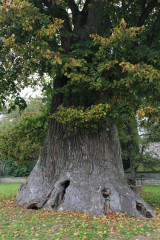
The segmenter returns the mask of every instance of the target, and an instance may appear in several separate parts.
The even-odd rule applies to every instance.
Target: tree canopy
[[[140,118],[147,117],[151,122],[155,121],[159,118],[160,82],[160,46],[159,34],[160,4],[158,0],[124,1],[96,1],[92,0],[80,1],[69,0],[65,1],[52,1],[42,0],[40,1],[24,0],[1,1],[0,12],[0,43],[1,55],[0,76],[1,80],[0,85],[0,89],[1,107],[6,105],[8,109],[13,109],[17,104],[21,109],[25,108],[26,104],[19,94],[22,89],[27,86],[33,86],[43,79],[46,73],[50,78],[50,82],[45,84],[44,90],[51,89],[54,96],[58,95],[62,95],[63,99],[51,113],[50,117],[55,119],[65,125],[70,129],[77,127],[84,127],[90,131],[97,131],[99,127],[105,124],[109,119],[122,120],[128,115],[133,116],[137,114]],[[102,11],[97,18],[96,11]],[[97,6],[96,10],[93,5]]]

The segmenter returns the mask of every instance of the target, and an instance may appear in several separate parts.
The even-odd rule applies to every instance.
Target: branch
[[[53,5],[51,0],[50,1],[46,0],[42,0],[43,4],[49,9],[49,13],[51,14],[53,21],[55,17],[56,18],[59,18],[63,20],[64,20],[63,26],[60,30],[61,40],[62,47],[66,53],[70,48],[70,39],[64,35],[66,35],[66,32],[68,32],[72,33],[72,29],[71,27],[68,13],[65,8],[64,8],[60,5],[59,4],[55,4]],[[67,0],[69,1],[68,5],[71,9],[72,6],[72,10],[76,7],[76,3],[75,5],[74,0]],[[69,5],[70,2],[70,7]]]
[[[77,5],[76,4],[74,0],[68,0],[68,7],[71,9],[73,18],[73,25],[75,23],[76,19],[76,18],[79,14],[80,12]]]
[[[86,1],[83,8],[82,13],[84,13],[88,12],[88,7],[91,1],[92,0],[86,0]]]
[[[79,12],[78,6],[76,4],[74,0],[68,0],[68,5],[72,12],[77,12],[75,11]]]
[[[126,11],[128,6],[128,3],[127,5],[125,0],[122,0],[122,7],[124,11]]]
[[[26,132],[24,132],[24,134],[25,136],[30,133],[37,130],[43,129],[45,124],[47,120],[45,120],[43,121],[41,126],[36,126],[30,130]]]
[[[73,18],[73,23],[75,27],[75,25],[78,21],[80,24],[81,25],[85,24],[87,19],[88,11],[88,7],[91,1],[92,0],[87,0],[85,1],[84,6],[82,10],[83,11],[79,11],[78,6],[76,4],[74,0],[68,0],[68,7],[71,9]]]
[[[91,0],[86,0],[83,8],[81,12],[80,23],[81,26],[86,23],[88,14],[89,7],[88,9],[90,2],[91,4]]]
[[[153,0],[145,7],[147,8],[144,8],[140,17],[137,25],[140,26],[142,26],[144,23],[146,19],[149,15],[152,10],[157,6],[158,6],[158,0]]]
[[[143,10],[144,8],[145,10],[145,8],[147,1],[145,0],[143,0],[141,5]]]

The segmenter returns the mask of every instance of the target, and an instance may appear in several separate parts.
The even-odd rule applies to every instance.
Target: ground
[[[144,186],[143,198],[156,209],[157,219],[141,220],[130,217],[127,215],[121,215],[110,213],[106,217],[102,218],[90,216],[90,215],[73,212],[64,212],[60,213],[55,211],[33,210],[28,210],[18,207],[15,200],[16,192],[19,184],[4,184],[0,183],[0,239],[5,240],[11,240],[15,239],[24,240],[34,240],[49,239],[66,240],[91,239],[95,240],[104,239],[115,240],[120,239],[127,240],[155,240],[160,239],[160,186],[151,186],[153,187]]]

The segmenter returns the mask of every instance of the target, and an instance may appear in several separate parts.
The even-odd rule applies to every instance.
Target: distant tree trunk
[[[100,131],[96,133],[86,133],[83,129],[70,132],[65,129],[62,125],[51,119],[49,123],[48,133],[44,147],[39,159],[28,180],[28,183],[22,185],[19,190],[17,197],[18,204],[24,204],[25,207],[34,209],[43,208],[57,210],[61,211],[66,210],[72,210],[87,213],[93,215],[104,216],[107,211],[126,212],[131,215],[140,218],[149,218],[154,217],[150,207],[127,186],[122,165],[120,147],[117,129],[114,123],[110,123]]]
[[[2,176],[5,176],[6,167],[6,163],[4,162],[3,161],[2,170]]]

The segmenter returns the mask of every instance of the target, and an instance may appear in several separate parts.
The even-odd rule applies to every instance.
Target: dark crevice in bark
[[[32,203],[34,204],[30,204],[27,208],[27,209],[38,210],[40,208],[37,207],[37,203]]]
[[[143,204],[136,201],[136,208],[140,214],[146,218],[152,218],[153,217],[151,213],[150,212],[146,210],[145,206]]]
[[[102,194],[105,199],[109,198],[109,196],[111,193],[110,189],[109,188],[105,188],[102,190]]]
[[[57,195],[54,201],[54,204],[52,205],[51,206],[53,210],[57,210],[59,206],[63,203],[65,196],[66,190],[69,186],[70,185],[70,181],[68,180],[66,180],[66,181],[60,184],[59,190]]]
[[[108,188],[104,188],[101,193],[102,193],[102,194],[104,198],[104,214],[106,214],[111,211],[110,204],[110,198],[111,190]]]

